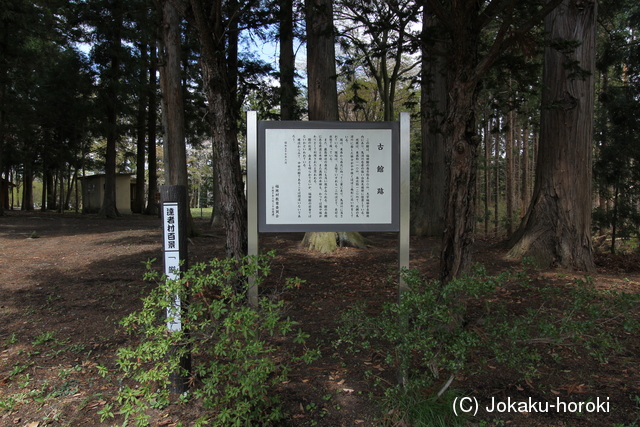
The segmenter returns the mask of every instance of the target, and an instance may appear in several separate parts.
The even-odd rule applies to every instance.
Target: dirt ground
[[[123,422],[121,416],[101,423],[98,411],[114,401],[119,385],[116,378],[115,351],[132,340],[118,325],[119,319],[141,307],[141,299],[153,285],[142,280],[145,260],[161,257],[160,219],[141,216],[128,216],[111,221],[89,215],[9,212],[0,222],[0,426],[108,426]],[[308,344],[319,346],[323,356],[311,365],[295,365],[288,382],[279,389],[288,416],[283,426],[377,426],[390,416],[382,412],[378,403],[384,389],[364,373],[372,371],[379,384],[393,384],[397,373],[373,354],[346,354],[333,346],[337,316],[358,301],[366,301],[372,312],[384,302],[397,299],[397,235],[390,233],[370,234],[371,247],[366,250],[342,248],[330,256],[311,253],[300,248],[301,233],[260,235],[260,249],[278,251],[272,267],[276,276],[299,277],[306,283],[288,299],[288,313],[311,337]],[[609,399],[609,412],[585,415],[521,413],[479,414],[469,425],[552,426],[632,426],[639,419],[640,384],[638,358],[640,343],[637,331],[624,336],[626,350],[603,364],[577,353],[566,358],[564,364],[543,369],[534,383],[496,365],[481,365],[479,357],[466,374],[456,377],[452,386],[480,399],[483,404],[494,398],[551,400],[559,397],[569,400]],[[597,285],[636,292],[640,289],[637,257],[598,257],[599,271],[593,276]],[[224,230],[207,230],[204,221],[199,222],[204,234],[192,240],[188,250],[191,264],[223,255]],[[411,266],[429,277],[435,276],[439,246],[435,240],[411,238]],[[174,405],[152,414],[152,426],[188,425],[201,414],[196,402],[185,405]],[[516,265],[503,260],[501,250],[478,238],[475,259],[485,264],[491,273]],[[565,282],[581,275],[571,272],[539,272],[539,280]],[[98,376],[98,366],[106,366],[113,375]]]

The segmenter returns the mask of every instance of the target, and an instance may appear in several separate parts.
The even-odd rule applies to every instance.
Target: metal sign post
[[[257,125],[257,112],[250,110],[247,114],[247,194],[248,216],[248,256],[258,256],[258,200],[257,196],[258,192],[257,149],[258,132]],[[254,307],[258,307],[258,287],[255,282],[255,277],[251,276],[249,280],[248,300],[250,305]]]
[[[187,231],[187,190],[185,186],[171,185],[160,186],[161,213],[163,232],[164,271],[168,280],[176,280],[180,278],[181,273],[188,268]],[[182,312],[188,301],[181,300],[179,295],[170,295],[170,304],[166,312],[167,324],[167,329],[170,333],[182,330]],[[187,384],[188,376],[183,376],[178,372],[170,373],[171,393],[178,394],[184,393],[188,388]],[[190,357],[186,356],[181,358],[180,365],[182,369],[190,370]],[[171,349],[169,355],[176,349]]]
[[[409,268],[410,252],[409,238],[410,236],[410,114],[403,111],[400,115],[400,163],[399,167],[400,171],[399,208],[400,213],[399,240],[399,264],[400,276],[398,280],[398,293],[399,299],[402,292],[406,290],[407,286],[402,277],[402,271]]]

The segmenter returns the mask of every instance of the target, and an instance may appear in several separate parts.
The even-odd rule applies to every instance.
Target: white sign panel
[[[392,129],[342,128],[335,129],[311,128],[266,128],[264,139],[264,182],[263,190],[264,222],[267,228],[288,225],[304,226],[309,225],[319,226],[339,224],[344,228],[352,227],[354,231],[371,224],[392,224],[394,220],[394,198],[397,192],[394,186],[394,138]]]
[[[163,231],[164,257],[165,274],[168,280],[177,280],[180,276],[179,242],[178,219],[178,203],[171,202],[167,202],[162,204],[163,214]],[[171,305],[167,308],[167,329],[171,332],[181,330],[180,308],[181,304],[179,296],[175,296],[175,298]]]
[[[164,230],[163,234],[164,238],[164,251],[179,251],[178,216],[178,203],[171,202],[163,203],[163,224]]]

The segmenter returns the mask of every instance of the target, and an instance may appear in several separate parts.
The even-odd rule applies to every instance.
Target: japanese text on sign
[[[180,276],[179,241],[178,220],[178,203],[169,202],[162,205],[163,213],[164,258],[165,272],[167,279],[172,280],[177,280]],[[180,308],[180,298],[177,295],[167,309],[167,329],[173,332],[181,329]]]
[[[266,224],[388,224],[392,222],[392,164],[392,129],[266,129],[265,172]]]
[[[178,242],[179,242],[178,229],[178,203],[164,203],[163,206],[164,213],[163,217],[164,219],[163,223],[164,231],[163,233],[164,237],[164,251],[179,251]]]

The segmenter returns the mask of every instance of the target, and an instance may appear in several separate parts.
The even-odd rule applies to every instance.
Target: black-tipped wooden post
[[[168,279],[177,279],[188,268],[187,211],[187,190],[185,186],[179,185],[165,185],[160,187],[161,199],[161,213],[163,233],[164,270]],[[171,333],[183,329],[182,314],[188,301],[181,300],[178,295],[171,296],[173,303],[167,310],[167,328]],[[188,375],[183,375],[179,372],[172,372],[169,379],[171,383],[170,392],[174,394],[182,394],[188,390]],[[180,359],[180,366],[189,373],[191,364],[190,355]],[[173,348],[169,352],[168,357],[177,349]]]

